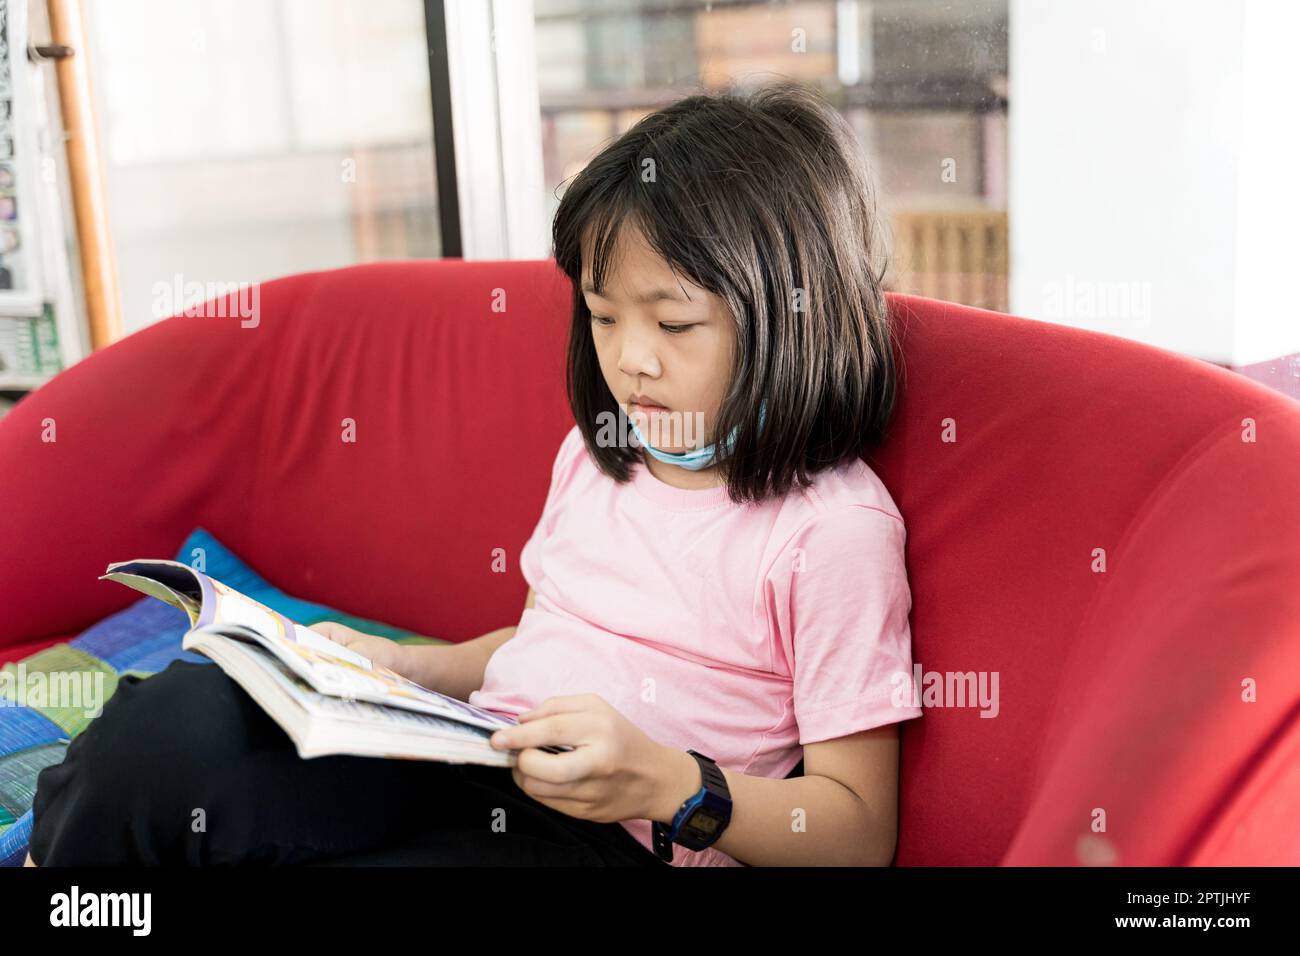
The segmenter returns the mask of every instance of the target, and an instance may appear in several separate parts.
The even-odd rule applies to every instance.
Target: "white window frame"
[[[546,259],[550,252],[549,224],[545,220],[544,185],[533,0],[444,0],[445,21],[463,256],[465,260]]]

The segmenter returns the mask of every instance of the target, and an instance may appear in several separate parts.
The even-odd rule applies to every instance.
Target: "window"
[[[116,0],[111,4],[86,4],[113,240],[128,333],[183,306],[155,293],[155,284],[241,282],[380,259],[440,256],[423,2],[417,0],[185,0]]]
[[[552,217],[564,184],[605,144],[648,113],[702,86],[714,89],[731,80],[760,84],[782,75],[819,86],[855,128],[873,169],[880,207],[893,235],[889,288],[992,308],[1007,309],[1006,142],[1008,35],[1007,0],[964,0],[960,3],[931,0],[806,0],[774,3],[712,0],[534,0],[547,220]]]

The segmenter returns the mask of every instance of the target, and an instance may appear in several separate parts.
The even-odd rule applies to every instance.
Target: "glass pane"
[[[190,283],[253,282],[293,273],[383,259],[440,256],[426,43],[422,0],[115,0],[110,4],[86,4],[112,232],[128,333],[181,307],[154,287]]]
[[[1006,146],[1007,0],[861,0],[793,0],[781,2],[686,0],[535,0],[547,215],[552,217],[563,185],[607,142],[647,113],[700,87],[717,88],[730,81],[759,84],[784,76],[816,85],[843,111],[864,146],[878,186],[877,197],[894,239],[888,287],[1001,310],[1007,309]]]

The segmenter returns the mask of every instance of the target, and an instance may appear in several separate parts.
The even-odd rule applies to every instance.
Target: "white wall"
[[[1290,167],[1297,155],[1296,91],[1300,88],[1300,61],[1291,49],[1300,26],[1300,4],[1268,0],[1010,0],[1010,171],[1011,309],[1017,314],[1120,335],[1209,360],[1239,365],[1300,351],[1300,323],[1288,276],[1297,260],[1300,196]]]
[[[1244,88],[1237,232],[1233,354],[1241,364],[1300,352],[1300,296],[1296,295],[1295,277],[1300,276],[1300,186],[1295,165],[1300,161],[1300,62],[1295,45],[1300,35],[1300,4],[1292,0],[1246,0],[1243,84]]]

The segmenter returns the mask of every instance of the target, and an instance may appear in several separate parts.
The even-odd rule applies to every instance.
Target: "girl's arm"
[[[893,858],[897,842],[899,738],[897,722],[836,739],[807,744],[804,748],[805,776],[786,779],[758,777],[723,768],[733,804],[731,821],[713,847],[750,866],[888,866]],[[661,780],[665,785],[653,818],[669,825],[680,804],[702,786],[699,765],[689,753],[666,748]]]
[[[414,645],[408,647],[408,661],[402,671],[406,676],[425,687],[464,701],[472,692],[481,688],[487,663],[494,652],[515,635],[518,626],[510,626],[490,632],[468,641],[447,645]],[[530,587],[524,609],[533,608],[535,601],[535,593]]]

